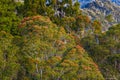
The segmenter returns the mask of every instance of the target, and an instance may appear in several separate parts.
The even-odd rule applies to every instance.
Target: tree
[[[96,20],[94,21],[93,21],[92,25],[93,31],[96,35],[97,34],[101,33],[102,29],[102,26],[100,22]]]
[[[95,33],[83,38],[81,41],[81,43],[88,52],[89,54],[92,58],[99,66],[103,75],[104,75],[104,77],[108,78],[112,78],[117,77],[115,78],[119,79],[119,77],[118,75],[120,74],[118,68],[119,70],[119,52],[120,54],[119,48],[120,50],[119,43],[119,29],[120,31],[119,26],[120,28],[119,24],[111,27],[110,27],[108,31],[104,33],[101,34],[99,30],[100,29],[98,28],[97,32],[96,30]],[[99,45],[97,42],[96,44],[96,39],[100,40],[99,41]],[[97,39],[95,35],[97,34]],[[97,26],[99,27],[99,25],[95,26],[97,27]]]
[[[18,56],[17,51],[18,53],[18,47],[13,44],[13,38],[14,38],[11,34],[4,32],[6,31],[1,31],[0,34],[0,79],[3,80],[11,80],[15,79],[16,80],[17,78],[17,74],[19,70],[20,66],[20,64],[18,62]]]
[[[3,30],[10,33],[14,35],[17,34],[17,26],[19,22],[19,19],[16,15],[16,11],[15,13],[16,9],[16,5],[17,7],[16,2],[12,1],[14,0],[10,0],[4,1],[6,0],[0,0],[0,18],[1,16],[0,21],[0,31]]]
[[[20,63],[22,66],[22,70],[19,72],[22,77],[19,77],[19,79],[25,79],[23,78],[32,79],[38,79],[45,80],[43,79],[53,80],[57,80],[61,79],[64,80],[68,79],[70,80],[83,79],[87,79],[89,78],[94,79],[100,78],[101,80],[105,80],[104,79],[100,73],[98,68],[94,63],[88,56],[84,49],[78,45],[77,47],[76,45],[73,36],[70,36],[70,34],[67,34],[64,29],[63,27],[58,27],[54,24],[52,23],[48,17],[39,16],[36,16],[32,17],[28,17],[24,19],[19,27],[22,39],[22,45],[20,45],[20,52],[22,59],[21,57]],[[86,74],[87,74],[86,76],[82,77],[82,76]],[[81,70],[84,69],[85,71]],[[90,64],[87,63],[90,62]]]
[[[113,16],[110,14],[106,16],[105,19],[109,22],[113,22]]]
[[[40,14],[41,15],[48,16],[52,13],[53,15],[52,8],[53,7],[47,7],[47,3],[46,5],[47,1],[48,0],[25,0],[24,3],[24,4],[21,8],[22,11],[23,9],[23,12],[18,13],[21,14],[26,17]]]

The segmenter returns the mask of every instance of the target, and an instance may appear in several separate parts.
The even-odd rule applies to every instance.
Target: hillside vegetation
[[[91,20],[87,15],[83,14],[79,7],[80,7],[80,3],[76,1],[72,3],[72,0],[66,0],[62,1],[56,0],[47,0],[47,2],[44,0],[24,0],[24,3],[19,2],[15,2],[12,0],[1,0],[0,3],[0,10],[0,67],[0,80],[99,80],[120,79],[120,35],[119,37],[120,31],[120,24],[115,25],[110,27],[108,31],[102,33],[102,23],[98,20]]]

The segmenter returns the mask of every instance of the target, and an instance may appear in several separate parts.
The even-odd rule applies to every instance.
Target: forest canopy
[[[12,0],[0,0],[0,80],[99,80],[116,79],[120,80],[120,35],[119,37],[120,31],[120,24],[117,24],[109,28],[108,31],[104,32],[102,30],[105,26],[98,20],[91,20],[89,16],[83,13],[80,7],[80,3],[76,0],[73,3],[73,0],[66,0],[62,1],[58,0],[24,0],[23,3]],[[109,15],[106,19],[109,19]]]

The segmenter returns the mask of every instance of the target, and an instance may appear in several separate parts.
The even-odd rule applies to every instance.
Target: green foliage
[[[66,4],[68,5],[65,7],[63,7],[64,12],[65,10],[66,16],[75,16],[73,17],[80,15],[81,14],[80,7],[80,3],[76,1],[73,5],[72,0],[67,0],[69,1],[66,0],[66,2],[63,1],[63,4],[65,4],[61,6],[64,6]]]
[[[108,31],[102,33],[102,25],[99,20],[91,21],[87,15],[83,15],[80,9],[80,5],[77,0],[73,4],[73,0],[24,0],[24,3],[17,2],[17,3],[12,0],[1,0],[0,3],[0,60],[0,80],[80,80],[102,80],[111,78],[115,78],[120,79],[120,54],[119,56],[120,50],[120,24],[110,27]],[[110,22],[112,22],[112,15],[108,15],[105,19]],[[19,23],[20,18],[25,18],[20,22]]]
[[[17,34],[17,26],[19,22],[19,18],[17,17],[15,11],[17,10],[15,9],[17,5],[16,4],[13,0],[0,0],[0,31],[3,30],[10,33],[14,35]]]
[[[22,66],[21,70],[20,70],[18,75],[22,76],[18,78],[21,80],[21,79],[23,80],[25,77],[31,80],[37,79],[37,80],[41,79],[54,80],[60,79],[64,80],[89,79],[97,79],[104,80],[104,79],[99,70],[98,67],[87,54],[82,47],[78,46],[76,46],[73,36],[70,36],[72,35],[66,33],[63,27],[58,27],[49,20],[49,18],[41,16],[36,16],[32,17],[28,17],[24,19],[19,27],[22,39],[22,45],[20,45],[20,55],[22,59],[21,61],[20,59],[20,63]]]
[[[18,62],[18,58],[17,54],[18,50],[18,47],[13,44],[12,43],[14,37],[11,35],[3,31],[1,31],[0,34],[0,79],[3,80],[10,80],[17,79],[17,75],[20,65]]]
[[[118,64],[119,66],[119,56],[120,50],[119,52],[120,48],[119,46],[120,42],[119,43],[120,38],[119,38],[120,36],[117,34],[120,34],[120,27],[119,25],[120,24],[116,25],[110,28],[109,29],[106,33],[101,34],[101,35],[98,33],[96,33],[100,35],[97,35],[97,39],[99,43],[96,42],[96,36],[92,35],[86,37],[81,40],[81,42],[84,47],[89,53],[89,54],[92,58],[99,66],[100,67],[103,74],[105,78],[115,78],[119,79],[120,72],[119,71]]]
[[[92,27],[93,31],[96,35],[97,34],[101,33],[102,29],[102,26],[100,22],[96,20],[94,22],[93,20]]]
[[[108,15],[104,18],[108,21],[111,22],[113,22],[113,17],[110,13],[110,15]]]

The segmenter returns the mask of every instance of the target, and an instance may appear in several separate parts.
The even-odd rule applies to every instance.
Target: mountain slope
[[[94,1],[90,3],[88,3],[88,4],[84,6],[83,11],[84,13],[89,15],[93,21],[94,20],[96,19],[100,20],[103,25],[104,26],[108,26],[109,27],[120,22],[120,13],[119,15],[120,11],[120,7],[116,5],[109,0],[103,1],[105,0],[96,0],[98,1]],[[106,17],[108,16],[111,15],[111,21],[107,20]],[[103,27],[104,29],[102,30],[106,30],[109,28]]]
[[[111,0],[112,2],[120,6],[120,0]]]
[[[97,1],[95,0],[77,0],[81,3],[81,7],[83,7],[89,3],[94,2],[92,1]],[[110,1],[120,6],[120,0],[107,0]]]
[[[78,0],[81,4],[81,6],[82,8],[89,3],[93,1],[96,1],[94,0]]]

